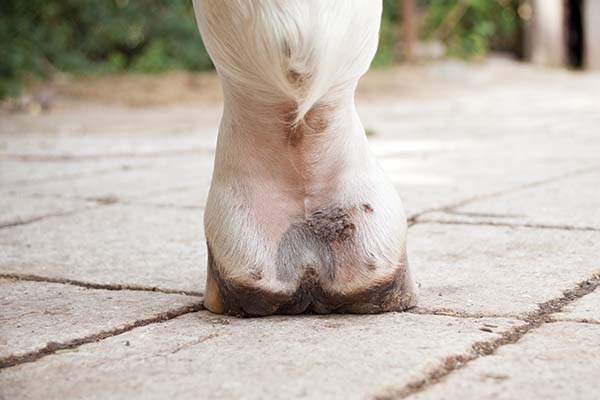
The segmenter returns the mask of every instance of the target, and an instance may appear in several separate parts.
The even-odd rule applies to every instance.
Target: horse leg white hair
[[[368,70],[377,46],[382,3],[375,0],[193,0],[201,35],[221,80],[224,93],[224,108],[218,139],[213,177],[204,218],[208,252],[208,273],[204,303],[211,312],[243,316],[255,316],[309,312],[323,313],[336,312],[369,313],[406,309],[416,304],[416,289],[409,270],[406,254],[406,217],[399,197],[370,152],[363,127],[355,109],[354,94],[358,79]]]

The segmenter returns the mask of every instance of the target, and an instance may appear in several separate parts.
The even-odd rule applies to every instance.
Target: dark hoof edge
[[[405,268],[399,269],[398,274],[387,281],[378,283],[372,287],[349,294],[343,294],[329,293],[323,290],[314,271],[310,270],[302,277],[300,285],[294,293],[274,293],[247,285],[223,279],[209,249],[208,256],[208,271],[209,279],[213,279],[218,289],[218,298],[222,307],[219,313],[240,317],[251,317],[266,316],[276,314],[290,314],[313,313],[320,314],[339,313],[372,314],[393,311],[401,311],[414,307],[416,303],[417,297],[410,285],[405,285]]]

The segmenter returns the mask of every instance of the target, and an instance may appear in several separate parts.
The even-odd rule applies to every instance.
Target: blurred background
[[[82,77],[98,77],[113,74],[159,74],[171,71],[206,71],[214,68],[199,38],[190,0],[148,0],[143,2],[124,0],[85,1],[81,0],[47,1],[37,0],[4,0],[0,6],[0,94],[5,109],[49,109],[52,104],[52,96],[65,90],[65,84]],[[480,62],[489,52],[501,52],[513,58],[553,66],[600,69],[600,29],[597,22],[600,18],[600,2],[591,0],[385,0],[379,49],[372,66],[381,68],[404,62],[419,62],[448,57]],[[58,88],[39,91],[35,86],[45,82],[60,84]],[[81,95],[82,87],[75,92]]]

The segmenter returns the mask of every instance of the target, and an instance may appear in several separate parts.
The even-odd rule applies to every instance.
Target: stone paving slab
[[[178,290],[203,291],[205,282],[206,252],[203,236],[202,214],[200,210],[188,210],[114,204],[62,217],[59,224],[55,219],[42,220],[32,224],[0,230],[0,272],[37,275],[47,277],[72,279],[97,283],[138,285]]]
[[[0,228],[25,223],[43,218],[47,216],[57,215],[84,210],[95,205],[96,202],[73,199],[63,199],[33,196],[25,196],[4,194],[0,196]]]
[[[600,151],[600,138],[595,145],[585,144],[585,140],[572,141],[558,140],[553,146],[538,145],[539,139],[530,134],[519,139],[502,137],[473,140],[468,138],[458,139],[444,138],[437,142],[431,139],[414,140],[383,138],[369,139],[372,145],[376,143],[375,149],[382,166],[399,191],[409,215],[455,204],[474,197],[496,193],[509,192],[524,185],[545,181],[549,179],[563,177],[567,174],[593,168],[600,168],[600,162],[597,155]],[[556,156],[556,147],[564,148],[564,153]],[[535,150],[525,152],[530,148]]]
[[[172,154],[210,154],[214,152],[216,141],[217,125],[212,126],[209,132],[200,134],[192,133],[168,135],[168,131],[152,134],[135,134],[134,130],[139,129],[148,130],[149,124],[143,124],[136,127],[131,126],[128,131],[118,132],[106,127],[100,127],[105,134],[86,135],[85,132],[77,131],[72,135],[55,135],[49,132],[28,135],[14,134],[0,135],[0,158],[8,160],[49,161],[89,161],[121,158],[133,156],[141,157],[162,156]],[[45,126],[46,130],[52,129]]]
[[[469,351],[473,342],[497,339],[500,333],[523,323],[512,319],[462,319],[401,313],[365,316],[309,316],[242,319],[218,317],[206,311],[183,316],[165,323],[149,325],[93,344],[85,345],[73,352],[47,357],[33,364],[27,364],[5,370],[0,375],[0,392],[5,398],[34,399],[86,398],[161,399],[169,398],[188,399],[229,399],[233,398],[264,399],[316,398],[321,399],[361,399],[373,394],[382,386],[403,384],[436,367],[448,356]],[[497,326],[492,333],[480,330],[485,324]]]
[[[575,287],[578,282],[589,278],[600,271],[598,256],[600,252],[600,232],[580,232],[576,231],[465,225],[431,224],[417,224],[408,230],[408,256],[415,278],[421,285],[419,307],[443,309],[473,313],[518,315],[536,310],[538,304],[561,296],[563,291]]]
[[[29,195],[38,195],[50,197],[105,198],[143,200],[155,194],[163,194],[194,186],[208,187],[212,173],[213,156],[190,155],[186,156],[166,157],[156,158],[151,164],[144,164],[138,168],[133,168],[78,178],[40,183],[15,188],[7,187],[9,193],[17,193]]]
[[[43,181],[53,180],[70,179],[81,176],[98,174],[111,171],[126,170],[136,167],[140,167],[152,161],[145,159],[123,158],[115,158],[117,159],[97,160],[45,161],[0,159],[0,185],[4,190],[8,187],[18,190],[20,186]]]
[[[578,301],[565,307],[562,312],[554,315],[555,319],[562,320],[567,320],[586,321],[598,323],[600,324],[600,289],[596,289],[595,291],[578,300]],[[600,279],[600,273],[597,278]]]
[[[427,97],[406,89],[412,87],[405,77],[398,79],[402,75],[390,73],[376,93],[380,98],[383,88],[394,88],[393,95],[385,103],[362,101],[357,97],[358,110],[365,126],[372,127],[378,132],[395,135],[430,136],[441,137],[454,134],[476,133],[479,137],[503,135],[519,136],[525,133],[534,133],[547,139],[549,133],[562,129],[571,134],[589,130],[600,122],[599,105],[600,81],[597,74],[588,73],[583,74],[554,69],[534,68],[522,64],[518,67],[507,62],[489,68],[490,62],[484,68],[464,65],[458,62],[447,61],[419,67],[420,76],[414,79],[421,88],[435,83]],[[448,92],[445,83],[455,87]],[[361,81],[368,84],[368,75]]]
[[[27,353],[43,349],[48,343],[55,342],[61,343],[115,329],[142,319],[151,318],[162,313],[199,303],[199,299],[195,297],[138,291],[99,290],[54,283],[19,281],[0,279],[0,360],[9,356],[21,356]]]
[[[463,369],[454,372],[441,383],[409,398],[416,400],[431,400],[503,399],[598,400],[598,379],[600,375],[600,325],[573,323],[552,323],[546,324],[523,337],[519,342],[502,347],[493,355],[476,360]]]
[[[135,108],[86,102],[80,102],[80,107],[71,107],[67,110],[57,110],[34,117],[28,114],[16,113],[2,115],[3,122],[0,126],[0,157],[8,157],[21,155],[49,157],[103,157],[136,152],[146,154],[180,151],[184,152],[192,150],[213,151],[215,144],[221,106],[177,105],[157,107]]]
[[[169,191],[161,194],[154,194],[143,199],[135,200],[143,204],[151,204],[159,206],[171,206],[188,208],[193,209],[204,209],[206,205],[210,186],[210,182],[205,181],[202,183],[188,186]]]
[[[436,221],[514,224],[547,225],[600,230],[600,168],[599,170],[559,180],[538,186],[512,192],[486,199],[481,199],[445,212],[436,212],[423,215],[419,220],[426,221]]]

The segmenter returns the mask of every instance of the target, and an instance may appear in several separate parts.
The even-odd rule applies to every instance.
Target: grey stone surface
[[[204,291],[206,251],[203,235],[202,214],[200,210],[191,210],[114,204],[63,217],[58,222],[54,219],[46,219],[32,224],[0,230],[0,272],[23,273],[58,278],[64,278],[101,283],[140,285],[179,290]]]
[[[499,333],[522,323],[511,319],[465,319],[397,313],[367,316],[312,316],[239,319],[218,317],[206,312],[186,315],[166,323],[143,327],[98,343],[83,346],[74,352],[47,357],[33,364],[27,364],[5,370],[0,376],[0,389],[5,398],[38,399],[84,398],[89,399],[159,399],[170,398],[187,399],[210,398],[280,399],[301,398],[336,399],[362,399],[374,394],[378,387],[404,383],[437,366],[447,356],[468,351],[474,342],[499,338]],[[492,333],[479,330],[485,323],[497,326]]]
[[[196,184],[190,184],[189,186],[171,190],[165,193],[157,194],[135,201],[145,204],[153,204],[159,206],[174,206],[195,209],[204,209],[206,205],[210,186],[210,182],[203,179]]]
[[[131,154],[146,154],[193,150],[212,151],[216,142],[216,130],[220,115],[220,105],[175,105],[156,107],[127,107],[117,104],[102,104],[78,100],[67,105],[67,109],[56,108],[49,112],[33,117],[27,114],[18,113],[3,115],[3,122],[0,126],[0,157],[7,157],[19,155],[50,157],[101,157]]]
[[[544,144],[534,135],[525,135],[519,138],[499,135],[491,138],[453,137],[450,133],[448,138],[441,137],[438,141],[430,139],[413,139],[385,137],[370,139],[371,146],[379,157],[381,164],[397,187],[403,199],[409,215],[436,208],[455,204],[467,199],[490,194],[513,190],[522,186],[564,176],[570,173],[595,167],[600,169],[600,161],[596,154],[600,153],[600,137],[587,144],[583,138],[576,140],[567,140],[563,134],[556,134],[557,138],[548,138],[553,145]],[[562,153],[556,154],[557,147],[563,149]],[[592,185],[588,191],[594,190]],[[553,207],[561,207],[558,203]]]
[[[600,289],[596,289],[596,290],[564,308],[562,312],[554,315],[554,318],[561,320],[567,320],[588,321],[598,323],[600,323]],[[600,274],[598,274],[598,279],[600,279]]]
[[[433,399],[437,400],[500,399],[598,400],[598,378],[600,374],[600,325],[572,323],[551,323],[531,332],[516,343],[502,347],[493,355],[476,360],[463,369],[456,371],[441,383],[410,398],[417,400]]]
[[[114,199],[143,201],[155,195],[162,195],[196,186],[207,187],[211,181],[213,157],[200,154],[188,155],[154,158],[150,164],[146,162],[137,167],[78,178],[39,183],[16,187],[7,186],[8,193],[18,193],[27,195],[70,197],[92,199],[109,197]]]
[[[580,232],[559,230],[461,225],[435,224],[417,224],[409,229],[408,242],[409,262],[417,280],[421,285],[419,306],[427,308],[438,308],[475,313],[484,313],[517,315],[537,310],[537,304],[561,296],[564,290],[575,287],[578,282],[589,278],[600,271],[598,256],[600,252],[600,232]]]
[[[51,180],[72,179],[76,177],[86,176],[121,170],[125,170],[152,162],[146,159],[121,158],[100,160],[80,160],[44,161],[0,159],[0,186],[4,192],[7,188],[11,188],[17,191],[23,185]]]
[[[600,230],[600,167],[598,170],[569,177],[530,188],[515,191],[490,198],[478,200],[446,212],[429,213],[422,216],[420,220],[455,221],[463,221],[481,223],[488,222],[506,224],[548,225],[561,227],[588,228]]]
[[[435,82],[431,92],[414,94],[412,83],[391,72],[381,86],[394,89],[387,103],[362,101],[358,96],[358,110],[365,126],[376,133],[369,141],[403,197],[408,213],[412,215],[433,208],[449,205],[474,196],[507,190],[521,185],[559,176],[571,171],[597,166],[600,162],[600,135],[595,134],[600,123],[600,100],[597,75],[573,75],[557,71],[535,70],[517,67],[506,63],[489,63],[483,68],[473,68],[451,63],[441,63],[420,69],[419,87],[427,87]]]
[[[49,216],[56,215],[84,210],[95,205],[95,202],[73,199],[64,199],[34,196],[23,196],[16,194],[3,194],[0,198],[0,228],[12,225],[28,222]]]
[[[539,143],[542,147],[552,146],[560,131],[566,141],[576,141],[585,135],[594,142],[593,133],[600,120],[599,109],[600,80],[597,74],[575,74],[562,70],[551,70],[504,62],[485,62],[484,67],[452,62],[435,63],[417,69],[418,77],[413,75],[411,79],[393,70],[376,83],[380,84],[373,93],[373,98],[362,101],[361,95],[357,96],[358,109],[365,126],[374,129],[378,135],[408,138],[432,138],[437,141],[442,141],[455,137],[476,137],[482,140],[493,138],[521,137],[530,135],[553,140]],[[519,152],[537,155],[537,148],[522,148]],[[368,74],[361,82],[371,87]],[[555,153],[560,157],[572,154],[568,152],[563,154]],[[388,92],[385,99],[382,92]]]
[[[136,321],[154,317],[162,313],[198,303],[197,297],[138,291],[99,290],[54,283],[19,281],[0,279],[0,358],[11,356],[20,356],[26,353],[40,350],[50,342],[62,343],[106,331],[121,328]]]

